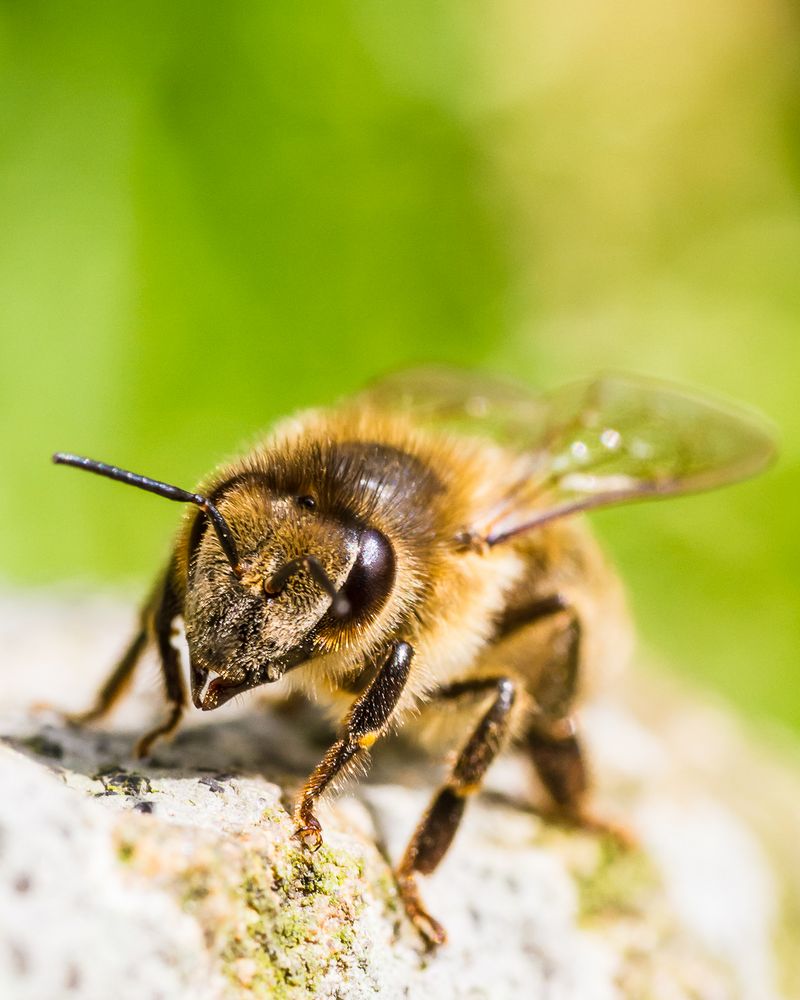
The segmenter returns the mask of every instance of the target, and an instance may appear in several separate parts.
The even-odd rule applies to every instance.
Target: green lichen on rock
[[[215,829],[159,825],[126,811],[116,833],[116,855],[130,877],[144,876],[150,884],[160,884],[200,926],[217,969],[229,985],[230,995],[263,998],[311,997],[324,993],[324,979],[364,964],[365,939],[357,929],[371,880],[384,870],[377,856],[368,862],[357,840],[340,837],[311,854],[293,839],[290,819],[282,811],[253,829],[228,830],[222,839]]]
[[[117,858],[123,865],[131,863],[134,858],[136,850],[135,844],[128,839],[122,838],[117,844],[116,854]]]
[[[182,879],[182,891],[180,897],[180,902],[184,909],[190,910],[207,897],[211,890],[208,883],[207,874],[202,868],[191,868],[185,872]]]
[[[358,866],[353,863],[347,864],[344,857],[337,856],[326,844],[313,853],[300,849],[288,851],[288,858],[291,869],[291,885],[307,899],[317,895],[335,896],[348,878],[358,874]]]
[[[337,852],[324,845],[315,855],[293,847],[277,844],[278,852],[268,857],[256,853],[247,858],[240,882],[233,888],[234,904],[249,916],[238,933],[229,939],[222,952],[223,968],[228,979],[240,986],[245,985],[254,998],[314,996],[322,979],[334,963],[343,961],[351,951],[355,940],[354,924],[361,906],[361,894],[356,882],[363,868],[346,852]]]
[[[644,853],[637,849],[622,846],[617,839],[611,836],[603,836],[596,841],[596,862],[592,867],[576,872],[575,877],[579,902],[579,916],[583,921],[588,922],[645,912],[648,903],[658,889],[659,883],[657,872]]]
[[[726,962],[711,953],[680,925],[665,898],[663,882],[653,863],[641,849],[623,845],[613,836],[594,836],[574,833],[551,848],[562,855],[576,887],[579,926],[613,941],[617,958],[616,985],[621,996],[635,1000],[661,1000],[665,997],[702,997],[719,995],[734,998],[741,997],[733,972]],[[659,981],[660,964],[671,969],[671,986]]]
[[[545,822],[528,808],[528,767],[499,763],[497,795],[477,796],[441,869],[421,885],[423,897],[450,933],[447,947],[428,955],[405,917],[386,855],[398,857],[430,794],[409,780],[411,766],[404,747],[387,748],[378,782],[353,786],[353,797],[324,806],[325,847],[311,856],[295,841],[292,817],[283,806],[318,756],[319,746],[295,721],[249,709],[209,723],[203,718],[146,764],[133,763],[128,730],[142,731],[152,722],[145,704],[115,733],[48,724],[22,710],[6,713],[0,741],[0,775],[10,807],[0,818],[0,912],[11,915],[0,940],[0,979],[37,998],[55,996],[76,981],[75,997],[168,995],[176,1000],[366,1000],[371,997],[557,996],[597,1000],[619,995],[634,1000],[739,1000],[800,996],[800,876],[796,858],[800,821],[800,759],[789,750],[762,754],[725,711],[707,710],[679,689],[673,698],[645,677],[640,699],[627,683],[623,700],[588,709],[587,739],[593,750],[598,808],[633,822],[643,849],[623,852],[613,840]],[[53,695],[92,659],[81,640],[71,663],[52,656]]]
[[[389,917],[397,914],[402,910],[397,882],[394,875],[390,869],[385,869],[380,871],[374,881],[373,890],[376,896],[382,903]]]

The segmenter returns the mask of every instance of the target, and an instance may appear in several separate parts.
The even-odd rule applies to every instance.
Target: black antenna
[[[192,503],[203,509],[210,519],[223,550],[236,575],[241,576],[242,572],[235,543],[228,524],[215,506],[205,497],[179,488],[120,468],[87,458],[66,453],[57,453],[53,455],[54,463],[76,467],[118,481],[125,483],[174,501]]]
[[[331,610],[334,616],[338,618],[345,618],[350,614],[351,608],[350,602],[343,592],[336,588],[318,559],[314,555],[306,554],[292,559],[277,571],[265,588],[268,596],[276,596],[283,588],[290,577],[300,570],[305,569],[315,581],[332,599]]]

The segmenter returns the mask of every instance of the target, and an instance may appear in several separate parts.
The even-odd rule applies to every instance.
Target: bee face
[[[193,659],[201,669],[211,669],[232,683],[242,683],[257,676],[262,683],[278,680],[286,670],[310,657],[314,633],[331,608],[331,598],[319,585],[308,568],[300,566],[283,580],[281,571],[303,557],[313,556],[337,590],[345,583],[359,553],[359,533],[354,526],[318,511],[311,497],[286,496],[250,485],[237,488],[220,501],[219,510],[234,527],[240,559],[240,575],[235,574],[212,531],[205,530],[199,538],[192,561],[185,611],[186,634]]]
[[[257,483],[238,486],[220,500],[219,511],[234,528],[240,560],[238,574],[228,562],[215,534],[207,529],[196,537],[185,607],[185,628],[195,673],[205,679],[210,670],[218,675],[227,691],[273,682],[315,655],[315,642],[324,631],[326,645],[336,630],[359,619],[376,601],[387,597],[393,581],[394,567],[393,550],[382,534],[342,512],[325,512],[311,495],[290,496]],[[214,699],[205,707],[215,707],[223,701]]]

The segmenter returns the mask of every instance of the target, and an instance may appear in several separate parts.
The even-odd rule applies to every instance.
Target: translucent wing
[[[539,440],[551,420],[552,396],[534,394],[530,389],[504,379],[457,369],[428,367],[399,372],[386,377],[367,388],[360,398],[378,407],[414,413],[418,419],[465,433],[489,437],[518,449],[524,449]]]
[[[606,375],[537,396],[512,383],[434,367],[395,375],[377,384],[365,394],[371,405],[415,412],[419,418],[461,433],[488,436],[519,452],[518,472],[501,492],[497,502],[471,530],[491,546],[551,520],[578,511],[640,499],[699,491],[737,481],[763,469],[775,455],[773,434],[755,415],[662,382],[626,375]]]

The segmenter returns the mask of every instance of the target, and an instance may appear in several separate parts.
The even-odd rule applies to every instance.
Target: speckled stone
[[[633,686],[586,711],[601,809],[630,823],[641,848],[623,852],[610,840],[547,825],[532,808],[530,773],[523,762],[511,756],[494,766],[488,793],[472,803],[453,849],[423,890],[433,912],[448,928],[451,942],[435,955],[427,954],[402,914],[387,858],[397,858],[428,799],[440,768],[397,740],[378,748],[372,777],[319,810],[327,839],[318,854],[308,855],[293,838],[287,803],[325,746],[322,725],[313,714],[277,715],[252,696],[206,717],[194,712],[179,737],[145,764],[130,758],[131,743],[159,707],[152,663],[143,669],[140,683],[103,731],[67,729],[53,713],[30,711],[33,701],[45,699],[71,709],[86,703],[123,638],[131,613],[110,599],[6,597],[0,601],[0,641],[4,642],[7,685],[0,715],[0,993],[3,1000],[120,1000],[242,998],[524,998],[528,1000],[775,1000],[800,995],[797,963],[800,917],[800,767],[789,744],[779,754],[756,747],[733,718],[653,677],[634,679]]]

